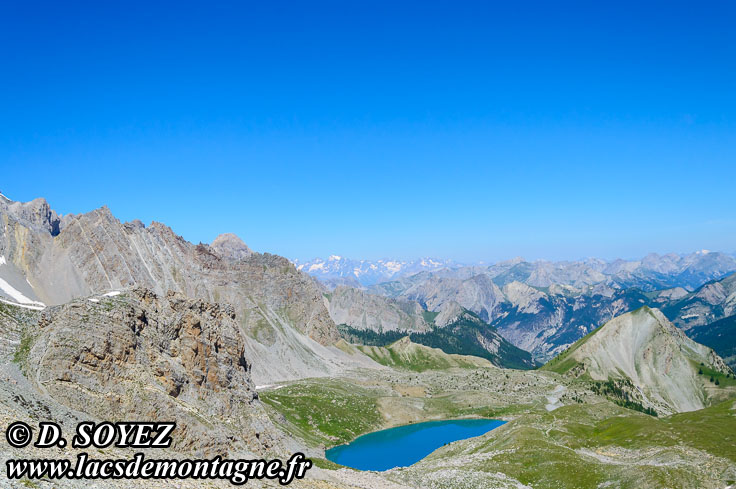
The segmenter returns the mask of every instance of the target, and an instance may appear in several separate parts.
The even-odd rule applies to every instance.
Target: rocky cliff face
[[[589,332],[614,317],[649,303],[649,298],[637,289],[613,290],[605,295],[592,289],[582,290],[563,287],[551,287],[546,290],[530,287],[518,282],[513,282],[506,285],[503,290],[506,301],[501,305],[496,319],[491,322],[503,336],[515,345],[532,353],[537,359],[546,360]]]
[[[643,404],[654,407],[660,413],[691,411],[703,408],[706,404],[706,391],[704,378],[698,374],[698,366],[702,364],[719,372],[731,373],[723,360],[710,349],[689,339],[683,332],[672,324],[659,310],[645,307],[615,318],[576,344],[559,357],[547,364],[545,368],[576,376],[588,375],[594,380],[605,381],[622,379],[633,384],[632,396],[639,394]]]
[[[160,294],[171,290],[181,292],[187,296],[238,304],[245,300],[247,309],[252,310],[259,304],[275,309],[282,309],[293,322],[293,326],[324,344],[336,341],[337,334],[322,301],[320,291],[307,276],[300,273],[285,259],[274,255],[254,254],[236,237],[226,235],[217,239],[213,246],[191,244],[163,224],[155,222],[147,229],[141,222],[120,223],[106,207],[78,216],[64,216],[59,234],[53,236],[45,225],[35,223],[43,217],[56,215],[42,212],[48,206],[44,203],[32,206],[40,211],[31,215],[32,220],[26,218],[28,211],[14,213],[10,205],[2,216],[8,223],[2,236],[4,256],[24,270],[36,293],[48,304],[60,304],[77,297],[135,286],[147,287]]]
[[[34,405],[45,406],[44,419],[55,420],[77,413],[84,418],[118,421],[143,420],[176,422],[173,449],[208,456],[231,454],[263,454],[286,451],[288,443],[271,423],[260,403],[251,376],[251,363],[246,351],[244,337],[232,306],[185,298],[175,291],[160,296],[147,289],[136,288],[119,294],[98,295],[35,312],[6,304],[1,312],[0,333],[3,342],[19,345],[13,353],[0,355],[0,376],[12,371],[10,359],[24,372],[24,378],[12,381],[17,394],[5,407],[16,405],[23,411]]]
[[[736,307],[736,273],[723,279],[707,283],[695,291],[688,293],[678,293],[667,297],[661,304],[664,313],[672,320],[674,324],[681,328],[692,338],[714,349],[732,366],[736,366]]]
[[[207,453],[217,453],[232,449],[266,451],[275,442],[257,434],[270,424],[255,400],[257,396],[250,374],[251,365],[246,355],[244,341],[231,306],[210,303],[170,291],[163,298],[146,289],[134,289],[117,296],[103,296],[77,300],[62,306],[50,308],[40,313],[36,328],[28,332],[33,338],[26,362],[27,376],[38,389],[64,405],[99,418],[144,419],[177,422],[176,448]],[[211,428],[200,419],[218,421],[216,430]],[[223,428],[225,419],[238,428],[231,431]],[[239,444],[230,439],[237,430]]]
[[[240,327],[248,334],[245,347],[258,362],[253,373],[258,382],[267,383],[276,380],[331,373],[352,363],[332,346],[340,336],[329,314],[320,289],[309,276],[299,271],[286,259],[275,255],[254,253],[238,238],[232,235],[219,236],[211,245],[189,243],[166,226],[156,221],[146,228],[140,221],[122,223],[105,207],[80,215],[57,216],[42,199],[24,204],[6,201],[0,202],[0,255],[26,279],[35,296],[47,305],[62,304],[76,298],[142,286],[161,296],[171,291],[208,302],[232,304]],[[299,354],[288,355],[295,348]]]

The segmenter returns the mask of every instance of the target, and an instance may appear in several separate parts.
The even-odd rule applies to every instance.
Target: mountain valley
[[[711,323],[734,315],[736,304],[736,274],[728,274],[724,277],[701,284],[690,292],[682,286],[657,290],[635,287],[624,288],[604,284],[576,286],[556,283],[548,286],[532,286],[517,280],[503,283],[510,275],[501,280],[477,269],[466,268],[418,273],[395,281],[378,284],[368,289],[340,286],[327,293],[330,313],[336,324],[359,330],[406,332],[431,331],[433,326],[424,318],[458,306],[476,315],[517,348],[530,352],[535,361],[543,363],[608,320],[645,305],[661,309],[672,322],[690,335],[699,334],[731,359],[731,349],[735,346],[730,335],[717,337],[707,334]],[[687,277],[720,275],[726,255],[714,253],[683,257],[685,263],[699,263],[707,268],[686,272]],[[712,259],[697,259],[713,255],[722,255]],[[713,269],[707,269],[713,262],[719,265]],[[689,279],[688,286],[696,283]],[[679,274],[686,273],[677,268]]]
[[[533,266],[521,261],[485,267],[451,267],[445,262],[405,265],[412,272],[378,275],[365,282],[323,284],[284,257],[252,251],[237,235],[222,234],[210,244],[191,244],[161,223],[119,222],[106,207],[82,215],[59,215],[42,199],[22,203],[0,198],[0,418],[5,426],[14,421],[56,421],[66,430],[80,421],[148,419],[177,422],[173,446],[163,451],[165,457],[286,457],[300,450],[316,463],[293,487],[330,489],[379,488],[662,488],[722,488],[736,482],[736,381],[733,370],[735,290],[728,259],[717,253],[647,258],[634,265],[616,262]],[[507,421],[485,435],[449,443],[414,465],[381,472],[359,471],[337,465],[325,459],[325,450],[372,431],[425,421],[481,417]],[[31,445],[25,448],[3,447],[0,460],[49,456]],[[9,487],[75,488],[75,481],[22,480]],[[175,487],[231,487],[227,482],[186,480]],[[129,449],[90,450],[98,458],[131,457]],[[94,481],[97,488],[128,488],[127,480]],[[252,480],[251,487],[279,487],[278,481]],[[174,487],[169,480],[150,480],[143,487]],[[57,450],[62,456],[75,457],[79,450]]]

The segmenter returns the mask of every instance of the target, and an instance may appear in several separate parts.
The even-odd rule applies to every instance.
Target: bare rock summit
[[[222,258],[232,261],[238,261],[247,257],[253,254],[253,252],[238,236],[232,233],[223,233],[216,237],[210,246],[213,252]]]

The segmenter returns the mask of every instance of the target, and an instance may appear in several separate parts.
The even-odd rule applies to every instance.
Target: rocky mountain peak
[[[211,244],[210,247],[216,254],[222,258],[233,261],[238,261],[253,254],[253,252],[238,236],[232,233],[223,233],[216,237]]]
[[[531,303],[544,297],[544,294],[538,290],[523,283],[518,281],[514,281],[501,288],[505,296],[512,304],[521,308],[526,308]]]
[[[461,306],[457,301],[450,301],[441,305],[439,313],[435,319],[435,324],[440,327],[444,327],[458,320],[462,315],[466,313],[466,309]]]
[[[614,318],[590,335],[582,339],[561,355],[546,365],[546,369],[578,376],[587,375],[596,381],[622,380],[633,387],[630,394],[645,406],[651,406],[658,412],[680,412],[701,409],[707,404],[704,382],[698,374],[697,364],[702,364],[721,372],[730,372],[724,361],[709,348],[690,339],[669,321],[659,309],[644,307]]]
[[[15,202],[3,195],[0,199],[0,211],[5,212],[27,227],[43,231],[55,236],[60,232],[60,216],[52,209],[44,198],[37,198],[28,202]]]
[[[0,255],[7,264],[2,266],[0,277],[13,287],[12,293],[49,306],[63,304],[77,298],[135,287],[144,287],[162,296],[173,290],[191,299],[233,304],[239,314],[240,327],[258,337],[246,345],[249,355],[261,358],[253,372],[254,378],[265,383],[301,375],[307,370],[316,375],[333,369],[343,361],[350,361],[323,347],[337,341],[339,334],[323,301],[322,293],[311,278],[297,270],[287,259],[275,255],[252,253],[240,239],[233,235],[221,235],[212,245],[193,245],[164,224],[154,221],[147,228],[138,221],[122,223],[105,207],[81,214],[64,216],[58,235],[52,236],[54,230],[40,225],[58,222],[58,217],[43,199],[27,203],[14,203],[0,198],[0,215],[5,225],[0,227]],[[274,366],[271,360],[279,348],[285,351],[293,346],[301,348],[302,353]],[[248,259],[234,261],[246,254]]]

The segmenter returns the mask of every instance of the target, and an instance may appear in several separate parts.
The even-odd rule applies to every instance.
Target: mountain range
[[[300,450],[317,465],[293,487],[422,489],[428,487],[508,488],[661,487],[664,480],[676,487],[727,487],[736,477],[734,402],[736,379],[718,352],[734,352],[733,318],[736,301],[736,275],[720,276],[695,286],[689,280],[721,273],[722,257],[698,259],[718,266],[677,265],[678,286],[657,289],[608,283],[534,285],[518,266],[436,268],[370,285],[327,287],[281,256],[254,252],[238,237],[226,232],[209,244],[191,244],[162,223],[121,222],[105,207],[79,215],[57,215],[43,198],[23,203],[0,197],[0,420],[55,421],[67,432],[81,421],[132,419],[176,421],[176,437],[171,449],[157,452],[158,457],[177,459],[185,457],[282,458]],[[382,473],[347,470],[325,459],[325,449],[369,432],[423,421],[477,417],[502,419],[507,423],[485,435],[448,444],[416,465]],[[0,460],[48,456],[31,445],[0,450]],[[89,449],[93,459],[130,458],[129,449]],[[127,481],[98,481],[99,488],[128,489]],[[202,481],[180,480],[176,487],[200,488]],[[59,480],[54,487],[74,489],[79,481]],[[167,481],[144,481],[142,487],[169,487]],[[229,482],[212,480],[207,487],[229,487]],[[36,486],[35,481],[21,481],[17,487]]]
[[[530,264],[517,260],[488,267],[466,267],[421,272],[365,288],[336,287],[328,296],[330,313],[337,324],[344,324],[352,328],[380,331],[400,330],[413,331],[416,324],[422,324],[426,312],[441,313],[445,307],[457,305],[474,314],[497,330],[500,335],[518,348],[530,352],[536,361],[545,362],[577,340],[612,318],[645,305],[661,308],[668,318],[691,335],[699,334],[713,342],[730,362],[734,361],[730,336],[720,339],[707,333],[709,323],[734,315],[736,299],[735,276],[730,270],[733,258],[726,254],[713,252],[699,252],[676,259],[672,254],[656,259],[651,255],[645,260],[624,267],[621,262],[607,271],[617,270],[619,280],[623,269],[637,271],[626,276],[643,278],[645,270],[656,271],[659,283],[668,287],[655,289],[651,274],[647,280],[631,281],[637,286],[625,286],[624,281],[616,282],[609,276],[603,282],[593,283],[570,275],[570,269],[581,270],[577,265],[551,267],[558,272],[546,274],[547,281],[540,281],[540,264]],[[551,276],[557,277],[562,283],[548,283]],[[591,278],[589,267],[583,276]],[[696,281],[693,277],[700,277],[705,283]]]
[[[155,222],[147,227],[139,221],[121,223],[104,207],[82,215],[58,216],[42,198],[23,204],[1,197],[0,208],[5,223],[0,235],[0,300],[22,303],[31,308],[64,303],[78,297],[136,286],[149,288],[158,294],[173,290],[191,297],[236,304],[245,329],[254,339],[246,341],[253,357],[279,358],[279,369],[253,372],[259,382],[293,378],[299,371],[325,375],[353,361],[332,345],[349,331],[353,340],[366,330],[383,335],[373,340],[384,343],[397,338],[398,332],[413,335],[413,341],[444,349],[449,353],[479,354],[499,365],[533,365],[533,361],[543,363],[604,322],[646,304],[661,309],[679,328],[715,342],[729,362],[734,361],[730,342],[708,334],[706,325],[734,314],[735,293],[732,278],[701,284],[701,280],[718,279],[736,268],[736,259],[726,254],[702,251],[686,255],[650,255],[639,261],[529,262],[517,259],[488,266],[453,266],[450,262],[429,259],[412,262],[355,262],[334,256],[326,262],[325,270],[375,271],[374,279],[391,273],[396,278],[367,287],[338,286],[330,292],[301,272],[317,265],[293,264],[276,255],[254,253],[235,234],[222,234],[209,245],[188,243],[165,225]],[[443,316],[457,311],[465,328],[443,322]],[[496,354],[507,351],[508,359]]]
[[[331,255],[326,259],[316,258],[308,261],[292,260],[297,268],[320,280],[327,285],[333,287],[337,285],[367,286],[424,271],[432,271],[447,268],[453,268],[458,266],[454,261],[426,258],[408,261],[388,259],[383,259],[374,261],[366,260],[355,260],[336,255]]]
[[[0,299],[33,308],[63,304],[75,299],[141,286],[159,295],[175,292],[214,303],[227,302],[235,307],[240,327],[249,334],[244,339],[248,358],[264,360],[254,362],[253,378],[260,384],[296,377],[308,372],[314,375],[323,375],[356,365],[355,360],[333,346],[340,334],[330,317],[321,290],[310,277],[300,272],[286,259],[275,255],[254,253],[235,235],[221,235],[210,245],[189,243],[163,224],[154,221],[149,227],[138,221],[122,223],[105,207],[80,215],[57,215],[43,198],[22,204],[3,198],[0,202],[0,216],[4,224],[0,228]]]
[[[332,287],[339,284],[395,291],[405,288],[417,280],[405,279],[423,272],[433,272],[444,277],[467,278],[485,274],[501,287],[515,280],[536,287],[548,287],[554,285],[567,285],[579,288],[594,285],[600,285],[612,288],[624,288],[637,287],[646,291],[677,287],[693,290],[708,281],[720,278],[736,270],[736,255],[724,253],[701,250],[687,254],[670,253],[662,255],[652,253],[640,259],[634,260],[617,259],[610,261],[593,258],[576,261],[527,261],[520,257],[490,265],[465,265],[449,260],[427,258],[409,261],[385,259],[376,261],[350,259],[334,255],[325,260],[319,258],[308,261],[293,260],[298,268]]]

